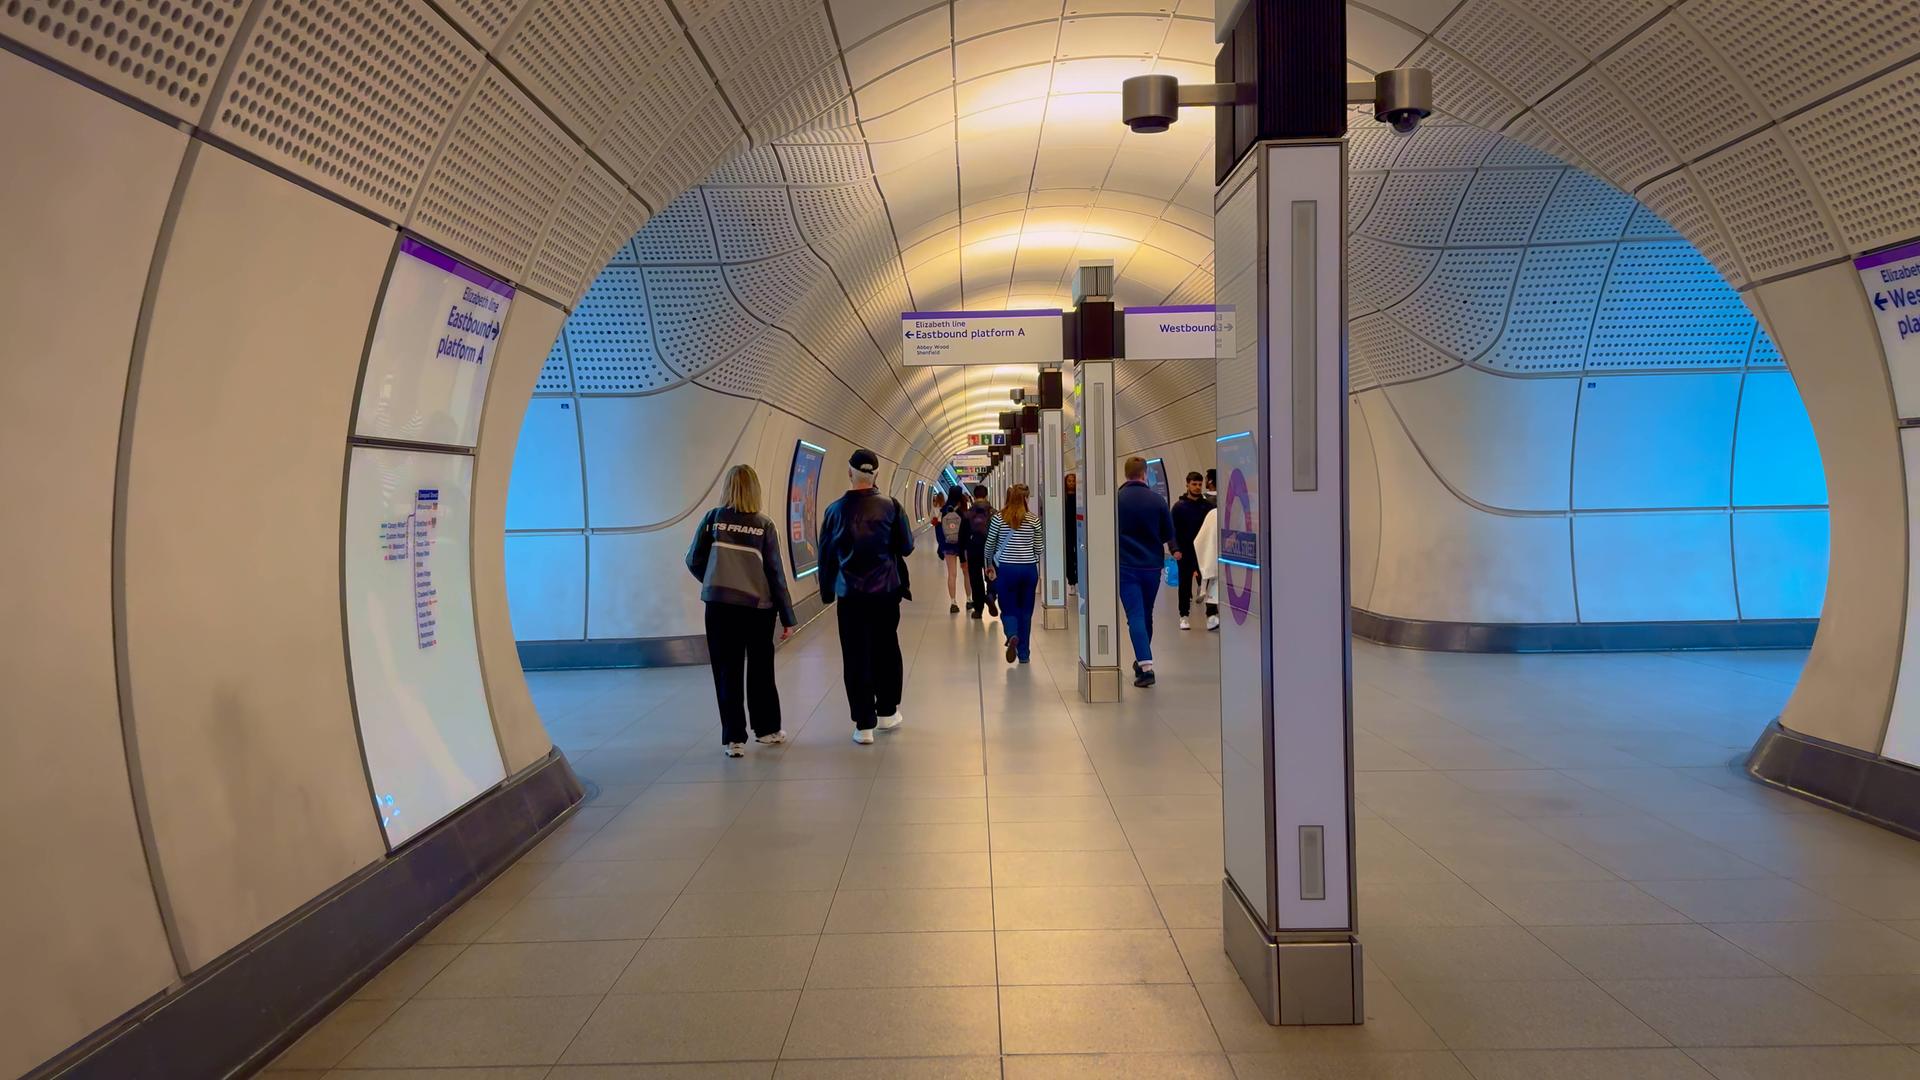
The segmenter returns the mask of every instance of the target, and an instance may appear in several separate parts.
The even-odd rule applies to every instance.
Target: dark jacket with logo
[[[1196,498],[1182,494],[1172,505],[1171,512],[1177,548],[1187,556],[1190,563],[1193,559],[1196,551],[1195,542],[1209,512],[1215,508],[1215,502],[1204,495]]]
[[[765,610],[776,609],[783,624],[790,627],[796,623],[779,549],[779,530],[769,518],[722,507],[709,511],[699,524],[685,559],[689,571],[702,582],[701,599],[708,603],[722,603]]]
[[[1175,536],[1167,502],[1153,489],[1140,480],[1128,480],[1116,491],[1116,530],[1118,565],[1124,569],[1160,569],[1165,559],[1163,549],[1173,543]]]
[[[909,517],[896,500],[873,489],[852,489],[828,506],[824,514],[819,543],[819,572],[821,595],[825,603],[849,594],[886,595],[900,594],[906,587],[904,558],[912,552],[914,545]]]

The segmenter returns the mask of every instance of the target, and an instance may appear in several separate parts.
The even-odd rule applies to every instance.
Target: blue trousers
[[[997,563],[997,580],[1002,626],[1009,638],[1017,638],[1016,656],[1022,660],[1028,660],[1032,629],[1032,617],[1036,596],[1038,577],[1038,565],[1030,563],[1003,563]]]
[[[1162,568],[1134,568],[1122,566],[1117,571],[1118,596],[1125,615],[1136,661],[1147,662],[1152,660],[1151,644],[1153,610],[1161,582]]]

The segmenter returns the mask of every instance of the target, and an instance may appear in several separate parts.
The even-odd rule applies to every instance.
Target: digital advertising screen
[[[1172,500],[1164,465],[1163,459],[1159,458],[1147,459],[1146,466],[1146,481],[1148,485],[1165,499]]]
[[[825,454],[825,448],[801,440],[796,445],[790,475],[788,502],[788,543],[793,575],[796,579],[816,573],[819,563],[818,535],[820,515],[818,495]]]
[[[515,293],[513,287],[414,239],[403,237],[383,296],[368,355],[353,432],[355,436],[459,447],[475,447],[497,344]]]
[[[396,847],[498,783],[505,775],[479,665],[471,592],[470,543],[473,458],[463,454],[357,446],[351,449],[344,541],[345,607],[353,688],[363,746],[379,817],[389,845]]]

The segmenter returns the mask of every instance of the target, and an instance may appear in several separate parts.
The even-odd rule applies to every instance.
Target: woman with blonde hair
[[[1005,504],[993,517],[989,525],[986,545],[989,573],[996,583],[1001,609],[1001,624],[1007,636],[1005,658],[1008,663],[1029,661],[1033,610],[1039,574],[1038,566],[1043,548],[1043,534],[1040,521],[1029,511],[1030,491],[1025,484],[1016,484],[1007,493]]]
[[[706,632],[721,721],[723,752],[727,757],[743,757],[750,710],[753,732],[758,742],[775,745],[789,740],[781,724],[779,700],[774,675],[774,619],[782,623],[781,639],[791,634],[795,619],[779,549],[779,529],[760,512],[762,487],[752,467],[742,464],[731,467],[724,476],[722,504],[707,513],[700,523],[685,559],[689,571],[702,582]]]

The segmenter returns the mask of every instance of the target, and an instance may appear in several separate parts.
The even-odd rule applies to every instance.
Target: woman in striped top
[[[994,515],[989,526],[986,546],[990,571],[996,582],[1002,611],[1001,624],[1007,635],[1005,656],[1008,663],[1028,663],[1033,611],[1039,574],[1038,566],[1043,548],[1042,524],[1029,510],[1030,491],[1026,485],[1016,485],[1008,492],[1004,507]]]

